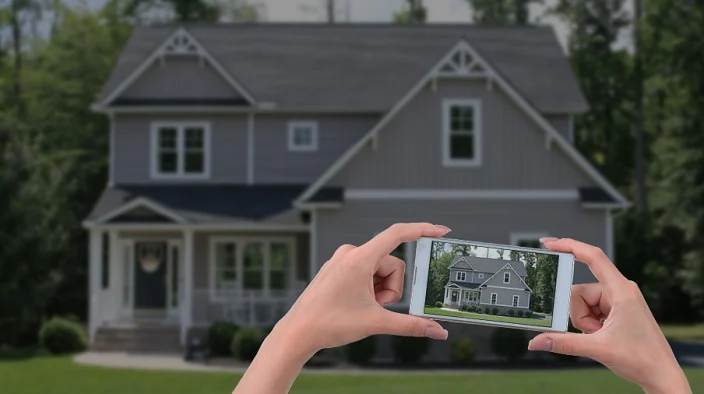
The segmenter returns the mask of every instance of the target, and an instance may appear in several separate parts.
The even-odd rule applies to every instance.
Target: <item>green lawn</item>
[[[683,325],[665,324],[661,324],[660,326],[665,336],[670,339],[675,340],[704,340],[704,324],[690,325]]]
[[[550,327],[552,324],[550,320],[528,318],[524,318],[503,316],[482,314],[472,313],[468,312],[452,311],[443,310],[442,308],[434,308],[427,307],[423,309],[426,314],[448,316],[452,317],[469,318],[484,320],[522,324],[527,324],[539,326]]]
[[[347,375],[320,374],[300,376],[291,393],[306,394],[348,394],[371,393],[398,394],[423,394],[441,392],[476,393],[526,393],[545,394],[558,393],[591,394],[596,392],[603,394],[640,393],[637,387],[616,377],[606,370],[584,370],[580,371],[564,371],[496,372],[441,375],[429,373],[415,373],[380,375],[351,374]],[[166,372],[122,370],[83,366],[75,364],[68,358],[52,358],[48,357],[13,361],[0,361],[0,391],[4,394],[147,394],[158,393],[183,394],[230,393],[239,379],[239,374],[197,372]],[[686,371],[695,392],[704,392],[704,370],[691,370]]]

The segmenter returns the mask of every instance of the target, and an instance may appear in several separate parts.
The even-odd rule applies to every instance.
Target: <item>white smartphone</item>
[[[460,240],[426,237],[418,239],[409,313],[438,320],[462,323],[508,327],[529,330],[566,332],[568,328],[570,292],[573,278],[574,258],[573,254],[552,252],[547,250]]]

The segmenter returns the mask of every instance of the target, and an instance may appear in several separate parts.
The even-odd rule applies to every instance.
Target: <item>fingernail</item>
[[[437,229],[445,231],[445,233],[452,231],[449,227],[442,225],[436,224],[435,226]]]
[[[548,338],[538,338],[530,341],[528,345],[528,349],[532,351],[551,351],[552,347],[552,340]]]
[[[540,238],[539,241],[544,244],[547,242],[553,242],[559,240],[559,238],[553,237],[542,237],[544,238]]]
[[[436,327],[428,327],[426,330],[425,335],[426,337],[439,340],[446,340],[448,337],[448,331],[444,329]]]

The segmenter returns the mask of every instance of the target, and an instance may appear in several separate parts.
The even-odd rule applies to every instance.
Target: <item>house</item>
[[[454,257],[448,268],[449,272],[449,279],[446,285],[443,304],[445,308],[459,309],[463,305],[497,308],[502,314],[510,310],[524,312],[529,310],[532,291],[525,281],[527,274],[524,264],[518,261],[500,260],[489,258],[459,255]]]
[[[136,26],[93,108],[110,120],[109,178],[105,190],[83,224],[89,233],[89,333],[95,348],[180,346],[199,336],[215,320],[229,320],[241,326],[272,327],[340,243],[361,244],[394,222],[429,221],[450,226],[458,238],[533,247],[543,235],[570,236],[601,247],[613,255],[612,214],[629,203],[574,147],[573,116],[587,111],[587,104],[552,29],[543,27],[477,27],[468,25],[290,24],[189,24]],[[413,243],[400,246],[394,253],[413,265]],[[594,280],[586,267],[578,266],[575,277],[579,283]],[[395,308],[403,311],[409,300],[407,294]],[[131,335],[134,340],[126,344],[117,340]]]

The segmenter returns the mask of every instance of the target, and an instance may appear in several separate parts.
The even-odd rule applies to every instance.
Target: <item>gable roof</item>
[[[456,263],[464,261],[465,263],[460,267],[459,268],[472,269],[477,272],[492,274],[494,274],[502,269],[506,264],[510,265],[515,272],[520,276],[525,276],[527,275],[524,264],[522,262],[507,260],[502,260],[490,258],[471,256],[466,256],[458,255],[453,258],[453,261],[448,268],[457,268]],[[464,268],[465,264],[471,268]]]
[[[473,270],[474,269],[468,262],[466,257],[464,256],[456,256],[451,264],[448,268],[465,269]]]
[[[258,102],[275,103],[278,108],[345,109],[388,111],[458,40],[468,40],[518,90],[540,111],[546,113],[578,113],[587,110],[587,105],[551,27],[488,27],[465,24],[396,25],[390,24],[242,24],[187,24],[182,26],[229,75],[241,82]],[[101,103],[176,31],[176,25],[136,26],[100,97]]]
[[[517,275],[519,279],[526,289],[532,293],[532,290],[527,284],[523,278],[527,275],[524,267],[522,263],[519,263],[523,269],[523,273],[519,273],[516,268],[518,267],[514,263],[518,263],[514,261],[507,261],[507,263],[502,265],[501,264],[501,268],[483,282],[483,283],[479,286],[483,288],[488,286],[487,283],[501,271],[507,268],[513,270]]]

